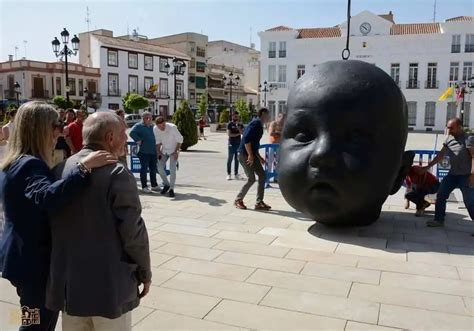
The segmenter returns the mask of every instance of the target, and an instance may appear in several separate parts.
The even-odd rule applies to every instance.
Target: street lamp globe
[[[53,51],[56,55],[57,56],[58,52],[59,54],[60,42],[56,36],[52,42]]]
[[[76,36],[78,35],[74,35],[74,36],[71,40],[73,50],[77,52],[79,49],[79,45],[80,41],[78,37]]]
[[[15,91],[18,92],[20,91],[20,84],[17,82],[19,81],[15,82],[14,87]]]
[[[60,35],[61,35],[62,41],[64,44],[68,44],[69,40],[70,33],[69,35],[69,32],[65,29],[67,28],[63,28],[63,30]]]

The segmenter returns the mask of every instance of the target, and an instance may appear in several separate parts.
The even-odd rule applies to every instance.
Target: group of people
[[[140,161],[140,179],[142,188],[142,192],[147,193],[159,192],[162,194],[168,194],[169,197],[175,197],[175,191],[176,173],[181,145],[183,142],[183,137],[176,125],[167,122],[164,117],[158,116],[153,124],[151,112],[145,111],[142,115],[142,121],[134,125],[129,134],[138,146],[137,156]],[[162,188],[157,184],[157,170],[163,182]],[[169,170],[170,178],[167,177],[166,166],[169,159]],[[149,189],[147,178],[149,173],[151,187]]]
[[[141,215],[141,207],[134,175],[117,159],[123,155],[127,139],[125,122],[113,112],[101,112],[90,115],[81,125],[84,146],[65,161],[54,167],[53,152],[65,124],[60,119],[61,114],[46,102],[32,101],[22,105],[17,112],[5,157],[0,164],[0,193],[4,211],[4,231],[0,243],[0,269],[2,276],[10,281],[19,295],[22,313],[20,330],[54,330],[57,322],[59,311],[63,312],[62,316],[63,330],[131,330],[131,312],[149,291],[152,278],[147,230]]]

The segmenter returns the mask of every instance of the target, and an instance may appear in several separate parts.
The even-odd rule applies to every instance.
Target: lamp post
[[[458,94],[460,98],[462,98],[460,113],[460,119],[464,128],[465,126],[469,127],[469,123],[468,122],[466,126],[464,123],[465,101],[465,95],[467,94],[471,94],[472,92],[472,88],[474,88],[474,83],[471,82],[474,78],[474,76],[473,76],[469,78],[468,77],[468,81],[463,81],[460,85],[456,83],[456,88],[460,90],[459,91]]]
[[[177,106],[177,83],[176,76],[179,75],[184,75],[186,66],[185,62],[174,57],[172,61],[173,68],[169,73],[168,71],[168,75],[173,75],[174,77],[174,112],[176,112]],[[170,66],[168,62],[165,66],[166,69],[169,70],[171,66]]]
[[[87,104],[88,98],[88,88],[86,87],[84,87],[83,92],[84,96],[84,100],[86,108],[87,112],[88,110],[88,102]]]
[[[239,78],[238,74],[236,78],[232,77],[234,76],[233,72],[228,73],[228,77],[224,76],[223,78],[224,84],[224,86],[229,86],[230,90],[229,97],[230,117],[232,118],[233,112],[232,93],[232,90],[234,86],[238,86],[240,81],[240,76]]]
[[[259,84],[259,92],[263,92],[264,94],[264,107],[266,107],[266,96],[267,92],[270,92],[270,94],[272,90],[276,89],[276,86],[275,86],[271,84],[267,84],[269,83],[265,80],[262,87],[262,84]]]
[[[61,35],[61,40],[64,45],[62,49],[60,49],[61,43],[56,36],[52,42],[53,51],[56,57],[61,57],[59,58],[65,57],[65,64],[66,86],[66,100],[69,105],[69,91],[68,68],[68,56],[76,55],[79,49],[79,45],[80,41],[76,34],[71,40],[72,48],[71,50],[68,46],[69,42],[69,37],[70,35],[68,31],[64,28],[60,35]]]
[[[17,108],[18,108],[20,104],[19,103],[19,95],[21,94],[20,89],[20,85],[17,80],[17,82],[15,82],[14,86],[16,97]]]

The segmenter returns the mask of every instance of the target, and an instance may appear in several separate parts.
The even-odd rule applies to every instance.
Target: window
[[[457,106],[455,102],[448,102],[447,107],[446,119],[446,123],[451,119],[456,118],[457,108]]]
[[[425,118],[424,125],[427,126],[431,126],[431,127],[435,126],[435,117],[436,103],[434,102],[426,102],[425,107]]]
[[[473,62],[464,62],[463,65],[463,75],[462,80],[465,81],[471,80],[472,74],[472,66]]]
[[[410,63],[409,66],[409,79],[407,83],[407,88],[418,88],[419,83],[418,82],[418,64],[416,63]]]
[[[184,87],[183,89],[184,84],[183,81],[176,81],[176,98],[180,98],[180,99],[184,97]]]
[[[466,34],[465,48],[465,52],[467,53],[474,52],[474,34]]]
[[[148,94],[153,94],[153,91],[150,91],[150,90],[154,84],[154,80],[153,77],[144,77],[144,86],[145,92],[148,92]]]
[[[279,65],[278,80],[278,82],[286,82],[286,65]]]
[[[303,75],[305,74],[305,65],[297,65],[297,79],[298,79]]]
[[[204,48],[198,47],[196,49],[196,56],[201,57],[206,57],[206,52]]]
[[[274,65],[269,65],[268,68],[268,81],[271,82],[275,82],[276,80],[276,66]]]
[[[78,88],[79,96],[83,96],[84,94],[84,83],[83,79],[79,79],[78,82]]]
[[[108,109],[117,110],[119,109],[119,104],[111,103],[108,104]]]
[[[113,74],[109,73],[108,76],[108,95],[111,96],[118,96],[120,95],[119,88],[119,78],[118,74]]]
[[[166,66],[168,63],[168,62],[167,58],[164,58],[160,57],[159,64],[159,71],[162,72],[168,72],[168,68],[167,70]]]
[[[195,83],[195,80],[196,76],[194,75],[189,75],[189,83]]]
[[[461,35],[457,34],[459,35],[454,35],[452,36],[452,40],[451,53],[460,53],[461,47]]]
[[[396,82],[397,85],[399,85],[400,75],[400,64],[398,63],[392,63],[391,66],[391,75],[392,79]]]
[[[169,94],[168,89],[168,79],[162,78],[160,78],[159,85],[159,94],[160,98],[167,98]]]
[[[108,64],[109,66],[113,66],[117,67],[118,65],[118,51],[109,49],[108,52]]]
[[[76,95],[76,82],[75,78],[69,78],[68,84],[69,88],[69,95]]]
[[[450,68],[449,81],[457,81],[459,76],[459,62],[451,62],[450,64]]]
[[[433,89],[438,88],[437,79],[436,81],[437,75],[437,63],[428,63],[428,68],[426,85],[425,88],[429,89]]]
[[[138,76],[135,76],[129,75],[128,80],[128,92],[131,93],[137,93],[138,91]]]
[[[56,95],[60,95],[62,94],[61,91],[62,90],[61,87],[62,83],[61,85],[61,77],[56,77]]]
[[[88,92],[91,93],[97,93],[97,82],[93,80],[88,80],[87,83]]]
[[[196,88],[202,89],[206,89],[206,77],[201,77],[197,76],[195,79],[196,84]]]
[[[196,62],[196,71],[199,72],[205,72],[206,64],[202,62]]]
[[[273,120],[276,118],[276,102],[274,101],[268,101],[268,109]]]
[[[269,50],[268,57],[271,58],[275,58],[276,56],[276,42],[270,42],[269,45]]]
[[[138,69],[138,54],[134,53],[128,53],[128,67],[132,69]]]
[[[469,127],[470,119],[470,102],[465,102],[464,105],[465,105],[463,122],[465,123],[465,126]]]
[[[415,102],[407,102],[408,112],[408,125],[411,126],[416,126],[417,108],[417,103]]]
[[[286,101],[279,101],[278,104],[278,113],[285,113],[286,111]]]
[[[191,59],[190,64],[190,68],[195,68],[196,67],[196,63],[195,59]]]
[[[190,99],[195,99],[195,92],[190,92]]]
[[[279,57],[281,58],[285,58],[286,56],[286,41],[280,41],[279,44]]]
[[[144,69],[149,71],[153,71],[153,57],[154,56],[144,55]]]

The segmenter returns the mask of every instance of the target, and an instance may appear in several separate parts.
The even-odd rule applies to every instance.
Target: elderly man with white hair
[[[77,196],[81,197],[67,203],[51,215],[52,245],[50,276],[48,283],[46,305],[50,310],[63,310],[63,330],[131,330],[131,311],[139,305],[139,300],[149,292],[151,281],[151,271],[148,236],[144,221],[141,217],[141,208],[135,178],[123,164],[119,163],[98,169],[94,169],[89,178],[90,182]],[[62,169],[57,169],[59,174],[64,178],[78,162],[93,151],[101,149],[108,151],[118,157],[124,153],[124,145],[127,139],[125,123],[113,112],[101,112],[91,115],[84,123],[83,132],[84,148],[68,159]],[[138,288],[143,283],[143,289]]]

